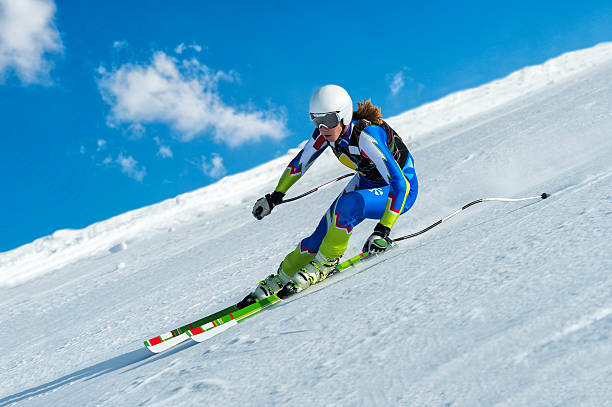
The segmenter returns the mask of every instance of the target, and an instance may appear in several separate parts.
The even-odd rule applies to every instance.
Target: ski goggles
[[[328,128],[335,128],[339,124],[341,120],[339,112],[330,112],[326,113],[310,113],[310,120],[314,123],[316,127],[320,129],[322,126]]]

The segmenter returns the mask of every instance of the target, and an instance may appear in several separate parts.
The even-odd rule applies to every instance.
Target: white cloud
[[[145,127],[141,124],[137,122],[129,125],[127,131],[130,136],[134,138],[139,139],[143,137],[146,131]]]
[[[392,94],[395,95],[404,87],[405,83],[404,78],[403,71],[400,71],[393,76],[393,79],[390,85],[390,89]]]
[[[205,134],[212,134],[213,139],[235,147],[245,142],[258,141],[264,137],[279,139],[287,134],[285,113],[269,111],[259,111],[249,108],[241,108],[227,105],[222,99],[218,91],[218,83],[222,80],[232,82],[237,80],[237,76],[234,72],[227,73],[212,70],[195,59],[186,59],[180,60],[170,57],[163,52],[156,52],[150,64],[138,65],[129,63],[110,71],[104,70],[98,79],[99,88],[104,99],[111,107],[108,119],[109,126],[160,123],[170,126],[183,142]]]
[[[53,65],[46,54],[63,52],[63,45],[58,31],[54,24],[53,18],[56,10],[55,3],[51,0],[0,0],[0,83],[9,72],[14,72],[24,84],[39,83],[49,83],[49,73]]]
[[[113,48],[119,50],[124,49],[128,47],[128,42],[124,40],[118,40],[113,43]]]
[[[160,147],[159,145],[159,150],[157,154],[159,156],[163,158],[173,158],[173,153],[170,147],[161,145]]]
[[[223,158],[216,153],[213,153],[209,161],[206,156],[202,156],[202,169],[204,174],[210,177],[215,178],[221,178],[227,173],[226,169],[223,164]]]
[[[400,93],[400,91],[412,93],[421,94],[425,87],[426,86],[415,81],[415,79],[409,76],[405,75],[405,72],[410,69],[406,67],[394,74],[387,74],[386,79],[389,84],[389,88],[392,95],[395,96]]]
[[[157,155],[163,158],[173,158],[173,153],[170,147],[163,145],[160,140],[159,137],[155,137],[154,139],[159,148]]]
[[[184,43],[180,43],[175,49],[175,53],[180,54],[182,54],[185,50],[190,49],[192,49],[199,53],[200,52],[202,51],[202,47],[200,45],[196,44],[186,46]]]
[[[101,151],[101,150],[105,149],[105,148],[107,144],[106,140],[100,139],[97,142],[97,151]]]
[[[140,182],[141,182],[146,174],[146,169],[143,167],[138,168],[138,163],[132,156],[126,157],[120,153],[118,158],[116,162],[120,165],[122,172],[126,174],[130,177]]]

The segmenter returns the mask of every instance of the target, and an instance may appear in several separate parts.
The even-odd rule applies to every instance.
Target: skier
[[[347,247],[353,228],[366,218],[380,220],[363,247],[363,252],[374,254],[382,253],[391,244],[390,231],[399,216],[409,210],[415,202],[419,190],[412,157],[399,135],[382,119],[381,111],[368,100],[358,104],[358,110],[354,112],[352,100],[346,90],[336,85],[327,85],[315,90],[310,102],[310,118],[316,128],[305,146],[290,163],[282,175],[274,191],[257,200],[251,213],[260,220],[271,213],[272,209],[281,202],[287,191],[309,168],[329,145],[340,162],[357,173],[331,205],[312,234],[304,239],[282,261],[276,273],[261,281],[255,290],[239,303],[240,308],[279,292],[284,296],[300,291],[324,279],[334,271]]]

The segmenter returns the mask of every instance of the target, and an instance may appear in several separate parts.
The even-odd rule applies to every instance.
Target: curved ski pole
[[[336,178],[321,185],[309,191],[295,197],[294,197],[287,199],[283,199],[279,204],[291,202],[306,196],[310,194],[315,192],[321,188],[335,182],[354,175],[353,173],[349,173]]]
[[[465,205],[459,209],[422,230],[411,234],[392,239],[395,242],[404,240],[415,237],[422,234],[439,225],[445,221],[453,217],[469,207],[482,202],[492,201],[513,202],[532,200],[541,199],[546,199],[551,195],[547,193],[544,193],[538,196],[519,198],[484,198],[473,201]]]

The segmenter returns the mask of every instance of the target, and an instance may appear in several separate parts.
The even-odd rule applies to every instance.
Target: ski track
[[[285,254],[313,228],[345,183],[338,183],[298,202],[275,208],[272,216],[258,222],[250,217],[252,198],[273,188],[283,164],[275,161],[243,176],[253,178],[250,187],[234,206],[207,206],[216,199],[204,189],[177,199],[197,209],[197,198],[207,203],[192,217],[171,202],[155,208],[152,217],[162,223],[149,233],[132,233],[127,222],[120,239],[93,240],[89,256],[56,260],[61,266],[54,271],[25,268],[37,277],[0,287],[0,341],[6,351],[1,353],[0,406],[175,406],[205,404],[232,406],[252,405],[555,406],[612,406],[612,390],[612,240],[612,140],[608,132],[612,125],[612,61],[604,58],[594,65],[510,99],[488,110],[445,121],[443,125],[420,135],[408,144],[414,154],[420,183],[418,201],[409,213],[401,217],[392,234],[397,236],[418,231],[475,199],[492,196],[516,197],[551,192],[549,199],[527,203],[486,202],[473,207],[423,235],[400,243],[395,249],[323,285],[314,292],[274,307],[201,344],[189,342],[157,356],[142,347],[142,340],[198,318],[244,296],[265,275],[275,270]],[[328,151],[294,189],[296,194],[343,173]],[[357,253],[376,222],[368,221],[354,231],[347,254]],[[143,231],[147,210],[121,218],[136,220],[135,231]],[[223,185],[246,185],[239,173]],[[162,208],[178,213],[176,223],[169,222]],[[469,108],[470,98],[455,95],[453,100]],[[410,129],[410,123],[400,120],[396,118],[398,128]],[[488,90],[505,91],[503,80]],[[512,80],[539,70],[529,69]]]

